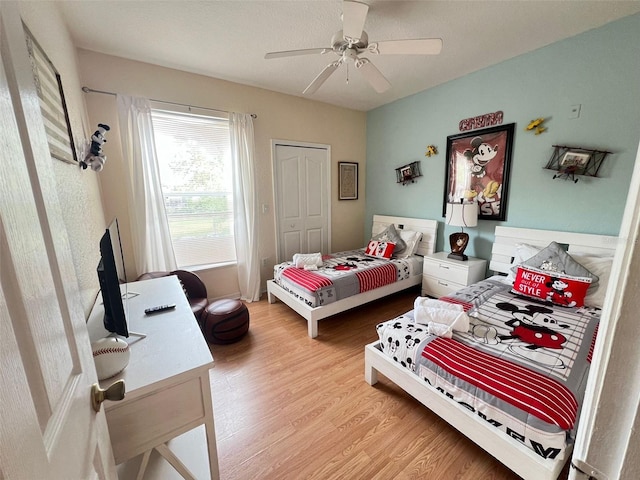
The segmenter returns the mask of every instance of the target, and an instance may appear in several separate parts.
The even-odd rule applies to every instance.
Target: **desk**
[[[126,388],[125,398],[118,402],[105,401],[104,406],[116,464],[122,464],[142,454],[142,458],[136,479],[142,479],[151,454],[154,449],[186,479],[195,478],[185,465],[167,446],[166,442],[204,424],[211,480],[217,480],[219,475],[209,372],[213,365],[213,359],[177,277],[171,276],[126,284],[129,298],[125,300],[129,330],[146,334],[146,338],[129,337],[130,349],[130,364],[118,375],[100,382],[103,389],[117,380],[124,379]],[[104,313],[100,295],[87,322],[91,342],[107,335],[102,323]],[[146,307],[175,303],[177,308],[152,315],[145,315],[144,311]]]

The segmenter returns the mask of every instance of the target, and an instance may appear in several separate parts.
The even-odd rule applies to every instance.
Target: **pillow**
[[[585,305],[602,308],[610,276],[610,271],[613,261],[613,256],[598,257],[594,256],[573,254],[572,257],[591,272],[599,277],[599,280],[596,284],[592,283],[587,292],[585,299]]]
[[[591,279],[591,283],[596,284],[598,283],[599,278],[575,260],[556,242],[551,242],[548,246],[543,249],[537,254],[522,263],[524,265],[555,273],[560,273],[575,277],[587,277]],[[515,272],[516,266],[510,269]]]
[[[422,233],[408,230],[400,230],[399,233],[406,246],[405,250],[398,254],[393,256],[396,258],[406,258],[415,254],[418,248],[420,241],[422,237]]]
[[[365,250],[364,254],[371,257],[380,258],[390,259],[393,252],[395,248],[395,244],[391,242],[387,242],[374,240],[370,240]]]
[[[592,280],[588,277],[577,277],[555,272],[551,272],[523,265],[519,265],[517,269],[516,277],[511,292],[520,295],[532,298],[540,299],[546,302],[550,302],[556,305],[567,307],[582,307],[588,289]]]
[[[540,252],[541,248],[526,244],[516,244],[515,248],[514,257],[512,264],[513,266],[504,281],[513,284],[515,279],[516,267],[521,264],[525,261],[534,256]]]
[[[398,233],[393,224],[391,224],[378,234],[373,236],[370,240],[374,240],[387,242],[391,242],[395,244],[394,252],[397,254],[403,253],[406,247],[406,244],[402,238]]]
[[[318,267],[322,266],[323,262],[321,253],[313,253],[309,254],[294,254],[293,258],[293,262],[296,268],[304,268],[312,265]]]

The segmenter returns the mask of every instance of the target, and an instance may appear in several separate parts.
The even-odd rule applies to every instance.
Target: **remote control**
[[[167,305],[163,305],[152,307],[145,309],[145,314],[149,314],[158,313],[167,310],[175,308],[176,304],[165,304]]]

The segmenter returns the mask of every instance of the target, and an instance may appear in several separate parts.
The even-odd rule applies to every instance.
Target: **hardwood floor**
[[[248,335],[239,342],[229,345],[211,345],[215,366],[212,372],[212,388],[221,480],[304,479],[517,479],[517,476],[384,377],[373,388],[364,381],[364,345],[376,340],[375,324],[410,310],[418,289],[398,294],[319,322],[319,337],[315,339],[308,338],[306,322],[281,302],[271,305],[265,299],[249,304],[251,326]],[[567,478],[566,470],[560,478]]]

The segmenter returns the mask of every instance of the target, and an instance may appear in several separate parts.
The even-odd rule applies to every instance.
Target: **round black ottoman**
[[[206,307],[201,317],[201,324],[203,333],[207,342],[217,344],[227,344],[237,342],[248,332],[249,326],[249,313],[245,304],[239,300],[224,299],[213,302]]]

